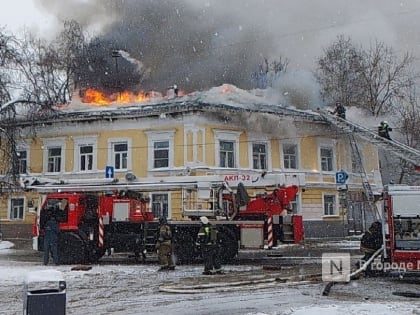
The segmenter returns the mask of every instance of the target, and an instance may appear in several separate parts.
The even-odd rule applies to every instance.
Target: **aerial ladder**
[[[357,134],[357,136],[390,152],[410,163],[414,164],[416,166],[420,166],[420,151],[413,148],[395,140],[391,140],[378,136],[377,132],[371,130],[356,123],[339,117],[332,114],[327,111],[320,111],[321,116],[327,121],[337,127],[345,133],[352,134]]]
[[[420,166],[420,151],[394,140],[390,140],[379,136],[375,130],[375,132],[365,127],[351,121],[344,119],[324,110],[319,112],[324,119],[339,129],[348,137],[354,161],[359,168],[359,173],[361,177],[363,189],[366,197],[367,214],[368,212],[370,218],[365,218],[365,222],[377,220],[381,217],[375,203],[375,199],[364,165],[356,138],[356,136],[365,140],[381,148],[394,154],[400,158],[417,166]]]

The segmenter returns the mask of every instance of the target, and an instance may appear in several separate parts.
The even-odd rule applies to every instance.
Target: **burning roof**
[[[299,110],[294,107],[277,104],[268,100],[261,91],[247,91],[228,84],[221,85],[208,90],[186,94],[182,92],[177,95],[171,87],[171,92],[164,96],[160,93],[152,92],[135,96],[130,94],[126,99],[126,94],[112,95],[98,94],[101,98],[96,98],[91,95],[83,98],[74,97],[70,104],[58,106],[52,112],[41,112],[37,119],[30,119],[22,113],[19,124],[28,124],[64,121],[78,121],[99,120],[105,118],[112,118],[160,116],[161,114],[182,113],[197,111],[229,115],[233,113],[263,113],[272,115],[312,121],[325,121],[318,113],[310,110]]]

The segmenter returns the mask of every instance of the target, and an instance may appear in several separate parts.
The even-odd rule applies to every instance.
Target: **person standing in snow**
[[[158,252],[158,258],[160,267],[159,271],[168,270],[175,270],[175,265],[173,264],[172,253],[172,234],[170,226],[168,225],[165,217],[160,217],[159,220],[160,225],[159,228],[159,232],[158,239],[156,244],[156,248]]]
[[[196,246],[200,248],[203,260],[204,260],[204,268],[203,275],[223,274],[223,271],[221,265],[219,249],[219,237],[217,227],[211,225],[207,217],[203,216],[199,218],[202,224],[202,225],[197,235]]]
[[[46,221],[43,226],[44,232],[44,265],[48,265],[49,262],[50,252],[55,265],[59,265],[58,247],[59,224],[54,213],[50,213]]]
[[[333,110],[332,114],[336,114],[339,117],[343,119],[346,119],[346,110],[344,106],[341,102],[336,102],[336,106],[334,112]]]

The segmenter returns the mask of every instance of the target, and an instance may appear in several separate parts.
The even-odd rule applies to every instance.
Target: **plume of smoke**
[[[47,10],[61,19],[75,19],[95,33],[101,41],[112,43],[111,49],[122,50],[129,53],[131,58],[142,62],[146,69],[150,69],[150,78],[141,84],[146,89],[163,89],[174,84],[185,90],[198,90],[229,83],[244,89],[251,88],[251,75],[261,58],[278,58],[279,54],[290,59],[290,69],[309,69],[314,67],[316,57],[322,54],[322,48],[327,46],[340,34],[348,35],[364,44],[375,38],[393,45],[399,39],[396,33],[403,37],[404,45],[413,45],[420,40],[420,33],[415,31],[395,32],[403,25],[392,19],[402,12],[415,12],[416,4],[409,2],[401,3],[390,0],[383,0],[380,6],[373,0],[336,1],[326,0],[313,1],[309,0],[296,1],[290,0],[235,0],[227,1],[205,0],[76,0],[59,1],[50,0],[35,0]],[[416,21],[416,14],[405,14],[402,19]],[[307,96],[302,96],[296,102],[305,104]],[[107,60],[110,65],[103,68],[111,68],[112,60]]]

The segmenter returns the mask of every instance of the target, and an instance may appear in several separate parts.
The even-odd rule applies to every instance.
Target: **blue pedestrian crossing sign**
[[[106,166],[105,174],[105,178],[114,178],[114,167],[112,166]]]
[[[335,176],[336,180],[336,183],[339,184],[344,184],[348,178],[348,174],[344,171],[342,170],[338,172],[337,171]]]

